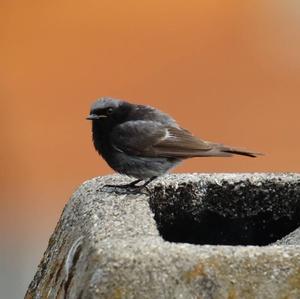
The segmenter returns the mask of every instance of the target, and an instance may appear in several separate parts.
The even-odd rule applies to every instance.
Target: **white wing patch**
[[[169,139],[176,138],[174,135],[173,136],[167,128],[165,131],[165,136],[161,139],[164,140]]]

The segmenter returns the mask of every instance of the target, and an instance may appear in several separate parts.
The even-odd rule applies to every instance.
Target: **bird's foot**
[[[117,185],[113,185],[107,184],[103,186],[105,187],[118,188],[123,189],[130,190],[130,193],[135,193],[133,194],[140,193],[143,189],[147,190],[148,194],[150,192],[148,188],[147,187],[148,184],[153,181],[156,177],[152,177],[143,184],[142,185],[138,185],[136,184],[143,180],[142,179],[138,179],[128,184]]]
[[[126,189],[131,188],[137,188],[140,186],[135,184],[140,183],[138,182],[142,181],[142,179],[138,179],[132,182],[127,184],[117,185],[113,185],[107,184],[103,186],[105,187],[107,187],[122,188]]]

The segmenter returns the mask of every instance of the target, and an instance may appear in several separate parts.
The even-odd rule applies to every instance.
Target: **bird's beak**
[[[101,118],[105,118],[108,116],[104,115],[101,115],[91,114],[85,119],[90,120],[97,120]]]

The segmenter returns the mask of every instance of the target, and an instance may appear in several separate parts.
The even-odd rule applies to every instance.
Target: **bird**
[[[124,185],[105,185],[109,187],[132,188],[142,189],[155,179],[163,175],[176,166],[185,159],[197,157],[229,157],[235,155],[240,155],[250,157],[256,157],[262,154],[251,151],[239,149],[221,144],[203,140],[195,136],[186,129],[182,128],[171,116],[151,106],[131,103],[127,101],[108,97],[102,97],[94,102],[91,106],[90,112],[86,119],[92,121],[92,136],[94,147],[112,169],[118,173],[134,178],[134,181]],[[138,184],[143,181],[143,184]]]

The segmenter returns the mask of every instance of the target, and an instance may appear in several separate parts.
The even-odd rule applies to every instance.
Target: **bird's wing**
[[[206,155],[205,153],[213,148],[210,144],[195,137],[188,131],[179,127],[168,126],[155,121],[139,121],[129,121],[115,127],[112,132],[110,141],[115,149],[129,154],[141,156],[154,157],[171,157],[184,158],[196,156]]]

